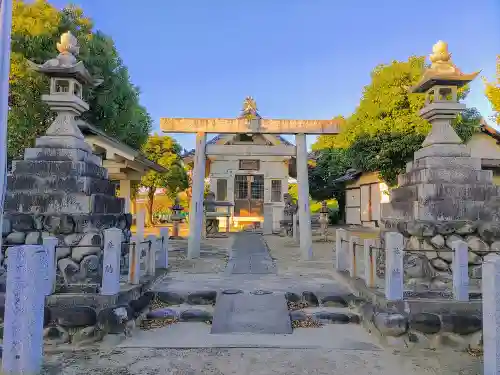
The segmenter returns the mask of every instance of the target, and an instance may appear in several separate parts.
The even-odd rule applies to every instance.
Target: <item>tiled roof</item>
[[[207,145],[211,145],[215,144],[224,136],[223,134],[219,134],[207,142]],[[275,135],[282,143],[288,146],[294,146],[293,144],[280,135]]]

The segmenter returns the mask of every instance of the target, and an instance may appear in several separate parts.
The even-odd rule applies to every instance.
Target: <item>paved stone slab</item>
[[[253,233],[239,233],[234,235],[234,240],[231,252],[231,256],[228,262],[225,272],[226,275],[243,274],[267,274],[276,273],[276,269],[270,256],[269,252],[262,239],[261,235]]]
[[[292,328],[287,307],[286,301],[283,294],[271,294],[257,295],[245,293],[233,295],[219,294],[216,304],[211,333],[215,334],[224,333],[248,333],[271,334],[292,334]]]

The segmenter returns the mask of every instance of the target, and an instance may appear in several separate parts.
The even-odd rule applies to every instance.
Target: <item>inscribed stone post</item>
[[[8,271],[7,275],[2,362],[2,374],[37,374],[41,370],[42,362],[44,308],[46,285],[44,278],[45,270],[48,266],[47,261],[47,253],[42,245],[25,245],[10,248],[7,260]]]
[[[357,273],[357,258],[359,257],[360,253],[360,248],[359,243],[360,245],[360,241],[359,237],[355,236],[351,236],[349,240],[348,257],[349,255],[348,266],[348,270],[351,277],[355,278]]]
[[[365,282],[368,287],[375,287],[375,277],[376,273],[375,256],[375,251],[376,239],[365,239],[363,247],[364,247],[363,257],[364,261],[364,278]]]
[[[116,228],[112,228],[104,230],[104,241],[103,264],[103,272],[101,288],[101,295],[114,295],[120,292],[120,267],[121,245],[121,237],[122,233],[120,229]]]
[[[169,228],[161,228],[160,231],[160,236],[162,240],[161,243],[161,248],[158,256],[157,267],[160,268],[167,269],[168,267],[168,259],[169,237]]]
[[[141,244],[140,244],[137,236],[132,236],[130,241],[129,254],[129,267],[128,282],[133,285],[139,284],[140,276],[140,254]]]
[[[156,271],[156,257],[158,241],[157,242],[157,237],[153,235],[148,235],[146,238],[147,241],[146,246],[147,251],[146,254],[146,274],[150,276],[154,276]]]
[[[387,232],[385,236],[386,252],[386,261],[385,284],[385,295],[387,299],[391,301],[402,300],[403,298],[403,246],[404,240],[402,234],[395,232]]]
[[[49,295],[55,292],[56,280],[57,261],[56,256],[56,247],[58,243],[58,239],[52,236],[48,236],[43,238],[43,245],[47,254],[47,284],[46,295]]]
[[[337,229],[336,231],[335,264],[335,268],[340,271],[344,271],[347,269],[346,260],[346,255],[344,245],[346,244],[343,242],[347,240],[347,231],[343,229]]]
[[[482,268],[482,290],[483,312],[483,335],[484,357],[484,375],[500,375],[500,256],[493,254],[486,256]]]
[[[453,293],[455,300],[464,301],[469,301],[469,284],[468,261],[468,244],[463,241],[457,240],[452,244],[453,254],[453,261],[452,265],[453,271],[452,273],[453,277]]]

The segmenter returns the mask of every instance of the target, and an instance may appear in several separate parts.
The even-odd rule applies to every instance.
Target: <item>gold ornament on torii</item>
[[[251,96],[247,96],[244,101],[243,106],[243,112],[250,112],[252,111],[257,112],[257,107],[256,102]]]

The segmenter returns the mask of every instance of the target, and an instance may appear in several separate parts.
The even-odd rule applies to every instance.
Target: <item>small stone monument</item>
[[[293,228],[295,227],[293,221],[298,208],[297,204],[293,198],[288,192],[283,195],[285,206],[283,212],[283,220],[280,221],[280,224],[282,232],[281,235],[286,236],[293,237]]]
[[[205,210],[205,226],[206,236],[208,237],[216,235],[219,231],[218,226],[219,226],[217,217],[210,217],[210,213],[216,212],[216,207],[215,192],[208,192],[207,196],[204,202]]]
[[[57,115],[43,137],[36,139],[35,147],[25,149],[24,160],[14,161],[8,179],[3,229],[4,243],[8,245],[41,244],[42,238],[51,235],[58,239],[56,254],[58,269],[57,284],[100,284],[102,275],[103,230],[117,226],[123,233],[122,241],[127,241],[130,233],[131,216],[124,214],[124,200],[115,196],[115,187],[108,179],[108,174],[99,157],[93,154],[77,125],[76,118],[90,108],[83,98],[83,86],[94,87],[100,83],[89,74],[83,63],[76,60],[79,49],[76,38],[68,32],[62,35],[57,47],[60,55],[40,65],[29,62],[33,69],[50,77],[50,93],[41,97]]]
[[[179,232],[180,223],[182,219],[181,213],[184,209],[185,208],[180,205],[180,201],[178,197],[176,196],[174,201],[174,205],[169,209],[171,209],[173,213],[171,217],[171,219],[173,223],[173,229],[172,236],[170,236],[170,239],[182,239],[182,237],[180,237]]]
[[[382,205],[382,221],[387,231],[400,232],[405,238],[404,270],[406,286],[412,289],[451,289],[452,279],[453,244],[458,240],[466,241],[469,249],[468,266],[472,284],[479,284],[482,259],[485,251],[500,249],[500,218],[498,210],[500,206],[500,188],[492,183],[492,171],[481,170],[481,159],[472,158],[469,150],[453,129],[451,122],[465,107],[457,99],[457,89],[471,82],[479,73],[464,74],[452,63],[447,44],[440,40],[434,47],[430,59],[432,64],[417,84],[410,91],[414,93],[426,93],[426,105],[419,114],[431,123],[432,128],[419,150],[414,153],[414,161],[407,163],[406,172],[398,177],[399,187],[391,191],[391,201]]]

